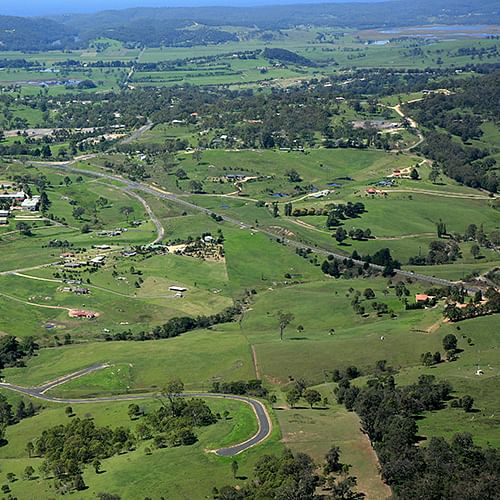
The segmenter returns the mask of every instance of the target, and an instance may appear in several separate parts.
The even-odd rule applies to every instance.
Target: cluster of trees
[[[392,256],[389,248],[382,248],[376,252],[372,255],[369,254],[361,256],[355,249],[352,254],[352,259],[358,261],[363,261],[367,264],[371,264],[383,267],[383,277],[389,277],[393,275],[395,269],[400,269],[401,265],[399,261],[395,260]]]
[[[341,204],[325,207],[330,210],[328,214],[327,222],[326,223],[327,227],[334,227],[340,225],[340,221],[348,219],[357,218],[366,211],[365,206],[362,202],[349,202],[346,204]]]
[[[211,392],[225,394],[250,395],[258,397],[267,398],[269,390],[262,386],[262,380],[249,380],[247,381],[237,381],[227,382],[213,381]]]
[[[15,424],[26,418],[32,417],[36,414],[37,410],[31,401],[26,404],[23,398],[19,400],[14,407],[9,403],[6,397],[2,394],[0,394],[0,446],[6,444],[5,435],[5,431],[7,426]]]
[[[449,321],[456,322],[476,317],[498,313],[500,312],[500,293],[493,288],[490,287],[484,294],[485,301],[480,301],[481,297],[475,300],[471,300],[465,307],[457,307],[456,302],[450,302],[444,309],[443,314]]]
[[[201,328],[208,328],[214,325],[234,321],[237,316],[241,313],[241,308],[238,304],[227,308],[221,312],[208,316],[197,316],[196,318],[185,316],[172,318],[162,325],[158,325],[148,332],[142,331],[135,334],[130,330],[118,333],[104,335],[105,340],[114,340],[118,341],[127,340],[133,340],[138,341],[164,339],[176,337],[186,332]]]
[[[38,348],[39,347],[34,338],[30,336],[29,337],[25,337],[19,342],[15,336],[6,335],[0,338],[0,369],[7,367],[24,366],[24,360],[33,355]]]
[[[480,247],[490,248],[493,249],[500,246],[500,230],[493,230],[488,234],[485,232],[482,224],[478,226],[473,223],[468,225],[463,235],[454,233],[452,236],[456,241],[472,241],[477,244],[471,246],[471,252],[476,258],[480,251]]]
[[[320,392],[314,389],[307,387],[307,383],[304,379],[300,379],[295,381],[293,385],[290,387],[286,393],[286,401],[293,409],[301,399],[305,400],[309,404],[312,409],[315,404],[322,402],[325,407],[328,403],[328,399],[322,397]]]
[[[409,265],[436,265],[450,263],[455,261],[462,256],[458,243],[452,239],[445,240],[433,241],[429,243],[429,253],[425,256],[418,256],[410,257],[408,261]]]
[[[75,417],[72,408],[67,406],[66,412],[69,417],[74,417],[68,424],[61,424],[43,431],[40,436],[28,444],[26,448],[30,457],[35,456],[44,458],[41,468],[42,475],[53,475],[59,491],[66,492],[73,489],[81,490],[86,488],[82,475],[83,467],[90,465],[99,473],[102,460],[120,453],[134,450],[139,440],[152,440],[152,445],[156,448],[190,445],[198,441],[194,429],[215,423],[217,419],[205,402],[199,399],[186,399],[179,397],[185,388],[180,380],[171,380],[160,395],[161,404],[159,408],[147,412],[136,404],[130,404],[128,411],[130,418],[137,422],[135,433],[130,429],[122,426],[114,428],[97,426],[92,419]],[[147,453],[151,453],[151,448],[147,448]]]
[[[424,155],[435,160],[442,171],[448,176],[460,183],[475,188],[483,188],[493,193],[497,192],[498,184],[498,179],[495,173],[496,160],[491,157],[485,158],[488,153],[478,148],[463,146],[453,140],[451,136],[441,132],[431,131],[426,134],[426,141],[419,147]]]
[[[416,383],[398,388],[391,374],[370,379],[365,387],[351,386],[350,381],[342,380],[336,390],[337,400],[360,416],[363,428],[367,432],[380,459],[383,478],[391,487],[396,498],[414,499],[421,498],[491,498],[500,486],[500,451],[492,448],[484,449],[475,446],[469,434],[456,434],[449,444],[444,438],[431,438],[426,446],[418,446],[418,428],[416,420],[421,412],[442,409],[453,388],[447,381],[437,382],[432,375],[421,375]]]
[[[114,454],[133,449],[135,440],[130,429],[119,427],[112,429],[108,427],[99,427],[90,419],[73,418],[67,425],[61,424],[43,431],[31,446],[32,452],[31,454],[45,459],[41,467],[42,473],[46,475],[51,474],[55,477],[57,487],[62,490],[68,490],[72,489],[81,490],[85,488],[82,476],[82,469],[85,465],[93,463],[97,465],[96,461],[113,456]]]
[[[255,463],[252,481],[239,488],[228,486],[213,489],[214,498],[220,500],[241,500],[263,498],[313,500],[354,500],[364,498],[364,494],[356,490],[357,482],[355,477],[349,475],[350,466],[341,462],[340,448],[333,445],[326,455],[323,464],[316,464],[310,456],[301,452],[295,453],[287,449],[280,455],[264,455]]]

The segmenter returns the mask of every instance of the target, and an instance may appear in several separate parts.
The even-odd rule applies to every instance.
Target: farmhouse
[[[184,287],[177,286],[173,285],[175,286],[170,286],[169,289],[171,291],[173,291],[182,293],[187,291],[188,289]]]
[[[78,310],[70,310],[69,312],[69,316],[73,318],[78,318],[93,319],[97,317],[97,313],[93,312],[94,311]]]
[[[37,211],[40,203],[40,197],[38,196],[34,196],[31,198],[27,198],[21,202],[21,209],[25,211]]]
[[[385,196],[387,193],[381,190],[379,190],[373,187],[371,187],[366,189],[366,194],[371,195],[378,195]]]
[[[89,263],[90,262],[91,264],[95,264],[99,265],[104,263],[106,257],[102,255],[100,255],[90,259]]]
[[[435,299],[434,298],[434,296],[432,296],[425,294],[416,294],[415,297],[416,302],[419,303],[426,302],[429,300]]]

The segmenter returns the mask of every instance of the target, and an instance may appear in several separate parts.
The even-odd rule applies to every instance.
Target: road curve
[[[48,402],[67,404],[106,403],[124,401],[134,401],[156,398],[158,393],[130,394],[98,397],[92,398],[60,398],[49,395],[47,391],[57,386],[93,372],[111,366],[107,364],[97,364],[36,387],[25,387],[4,382],[0,382],[0,389],[6,389]],[[204,392],[187,392],[180,395],[180,397],[211,398],[227,399],[242,402],[250,406],[255,413],[258,424],[258,431],[250,438],[240,443],[211,451],[219,456],[226,457],[235,456],[261,443],[268,438],[272,431],[272,421],[264,404],[256,399],[244,396]]]

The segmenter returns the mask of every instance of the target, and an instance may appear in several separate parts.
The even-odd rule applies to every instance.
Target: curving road
[[[25,387],[4,382],[0,382],[0,389],[6,389],[48,402],[67,404],[104,403],[108,402],[131,401],[150,399],[157,397],[157,393],[131,394],[85,398],[59,398],[46,394],[50,389],[75,379],[110,366],[106,363],[100,363],[77,371],[36,387]],[[264,404],[258,400],[244,396],[203,392],[182,393],[180,397],[214,398],[235,400],[249,405],[253,410],[256,416],[258,424],[258,430],[255,435],[241,443],[211,451],[217,455],[228,457],[237,455],[261,443],[268,438],[272,431],[272,422]]]

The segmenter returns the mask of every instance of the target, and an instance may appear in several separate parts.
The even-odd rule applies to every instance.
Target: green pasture
[[[27,368],[15,368],[3,370],[6,381],[27,385],[36,385],[99,362],[106,362],[120,366],[130,363],[130,390],[135,391],[154,390],[160,388],[171,378],[180,377],[184,382],[188,390],[209,389],[213,380],[230,380],[250,379],[255,377],[250,349],[243,335],[225,331],[219,327],[213,327],[212,330],[191,332],[178,338],[144,342],[97,342],[52,349],[44,349],[28,363]],[[87,381],[92,387],[92,392],[109,392],[109,378],[97,373],[62,386],[57,390],[83,394],[88,394]],[[119,386],[124,379],[117,373]]]

